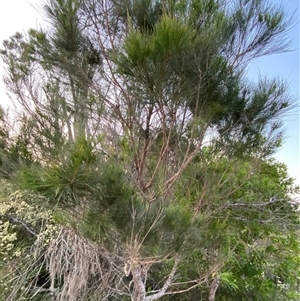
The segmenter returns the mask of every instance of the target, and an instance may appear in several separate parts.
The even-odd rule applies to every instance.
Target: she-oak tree
[[[20,108],[20,125],[17,136],[9,142],[8,132],[4,131],[1,151],[1,171],[5,176],[1,200],[1,232],[13,232],[32,246],[33,253],[24,247],[25,260],[18,262],[18,282],[7,295],[8,300],[49,297],[59,300],[130,300],[135,301],[178,300],[298,300],[298,216],[287,194],[293,186],[283,166],[269,158],[280,144],[282,136],[278,119],[291,104],[284,84],[277,80],[262,79],[256,86],[248,82],[243,71],[250,61],[261,56],[287,50],[287,32],[290,22],[280,9],[260,0],[215,1],[211,0],[127,0],[50,0],[43,6],[50,25],[47,30],[30,30],[25,38],[19,32],[3,43],[2,57],[7,69],[6,86]],[[34,222],[19,211],[14,190],[22,194],[29,212],[37,210],[48,214]],[[42,273],[48,276],[44,284],[37,285]],[[12,243],[1,256],[15,251]],[[2,162],[14,162],[10,170]]]

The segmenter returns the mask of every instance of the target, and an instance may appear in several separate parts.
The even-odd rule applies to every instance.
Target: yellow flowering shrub
[[[0,180],[0,293],[0,301],[5,300],[10,296],[9,298],[15,300],[23,299],[19,296],[24,296],[19,292],[26,289],[26,273],[33,270],[28,268],[38,262],[34,252],[35,247],[41,248],[50,242],[52,236],[55,232],[57,228],[51,217],[51,211],[41,207],[39,204],[43,204],[47,201],[41,196],[24,191],[16,190],[14,186],[5,180]]]

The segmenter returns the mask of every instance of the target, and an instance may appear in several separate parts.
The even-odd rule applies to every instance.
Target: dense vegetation
[[[283,139],[280,119],[292,104],[285,84],[277,79],[261,78],[257,84],[249,82],[244,71],[254,58],[286,50],[289,43],[287,34],[291,21],[280,8],[262,0],[125,0],[49,0],[43,7],[50,26],[46,29],[30,29],[26,35],[16,34],[4,42],[1,54],[6,70],[5,84],[16,110],[13,114],[0,109],[0,281],[1,300],[110,300],[154,301],[159,300],[258,301],[300,300],[299,283],[299,216],[289,194],[296,189],[285,165],[275,161],[273,155]]]

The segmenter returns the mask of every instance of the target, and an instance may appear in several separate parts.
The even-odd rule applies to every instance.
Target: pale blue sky
[[[300,155],[299,142],[299,68],[299,0],[271,0],[270,3],[278,4],[282,3],[286,11],[294,14],[295,25],[289,33],[292,39],[291,50],[289,53],[278,54],[258,59],[249,66],[248,73],[249,77],[255,80],[259,75],[271,77],[276,76],[286,80],[290,83],[290,93],[295,96],[295,103],[297,106],[286,115],[283,120],[286,128],[286,139],[282,149],[275,155],[278,160],[287,164],[291,176],[295,179],[300,186],[300,163],[299,159]],[[0,0],[0,42],[9,37],[17,31],[22,31],[31,27],[35,27],[42,22],[42,18],[34,7],[38,7],[44,0]],[[0,84],[0,103],[3,104],[6,98],[4,92],[4,87],[2,81]],[[2,69],[0,66],[0,76],[2,77]]]
[[[300,71],[299,57],[299,0],[282,1],[278,0],[274,0],[270,3],[281,4],[289,14],[294,14],[294,26],[289,32],[292,42],[290,46],[290,52],[272,55],[258,59],[249,66],[248,72],[248,76],[254,79],[258,77],[258,75],[271,77],[275,76],[281,78],[289,83],[290,93],[295,97],[295,107],[284,116],[283,120],[286,131],[286,138],[282,148],[277,152],[276,157],[279,161],[284,162],[288,166],[290,175],[296,179],[296,183],[300,185],[300,146],[299,138],[300,134],[299,113],[300,113],[299,108],[300,103],[299,98],[299,69]]]

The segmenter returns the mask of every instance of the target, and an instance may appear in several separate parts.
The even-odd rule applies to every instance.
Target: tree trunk
[[[133,301],[145,301],[146,295],[146,290],[145,285],[142,278],[141,265],[137,262],[133,262],[131,265],[131,270],[133,278],[134,288],[134,290],[131,299]]]
[[[209,293],[209,299],[207,300],[212,301],[216,300],[215,299],[216,292],[219,286],[220,282],[220,280],[218,278],[214,278],[210,286]]]

